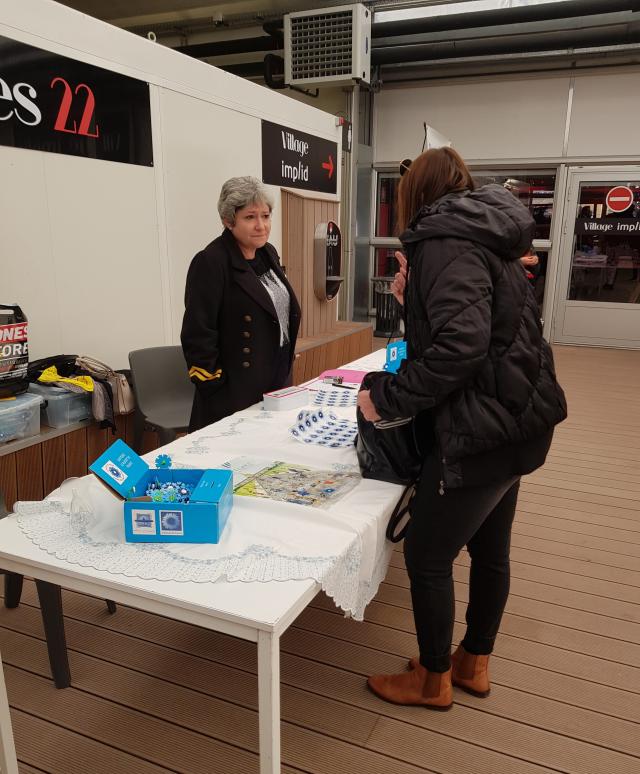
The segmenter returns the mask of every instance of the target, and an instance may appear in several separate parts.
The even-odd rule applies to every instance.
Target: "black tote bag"
[[[416,417],[381,420],[374,422],[367,421],[358,408],[357,413],[358,432],[355,442],[358,461],[363,478],[369,478],[407,486],[413,484],[419,477],[424,459],[431,445],[430,419],[426,411]],[[379,372],[373,372],[366,375],[361,386],[361,390],[368,390]]]

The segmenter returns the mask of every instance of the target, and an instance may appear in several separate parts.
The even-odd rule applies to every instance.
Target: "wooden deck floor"
[[[344,619],[324,597],[318,597],[287,632],[282,642],[282,714],[283,772],[318,774],[543,774],[634,774],[640,765],[640,352],[570,348],[557,348],[558,371],[570,399],[570,419],[559,428],[546,467],[523,482],[514,536],[512,593],[492,664],[494,691],[485,701],[457,692],[454,710],[443,714],[385,704],[366,691],[364,677],[372,672],[402,669],[415,648],[407,582],[401,553],[396,553],[385,583],[360,624]],[[257,773],[257,714],[256,647],[251,644],[123,607],[110,617],[102,601],[68,592],[64,601],[74,687],[58,692],[51,683],[33,583],[26,584],[24,603],[16,610],[0,609],[0,637],[21,774],[214,774]],[[467,590],[467,555],[456,566],[458,609],[455,636],[460,637]]]

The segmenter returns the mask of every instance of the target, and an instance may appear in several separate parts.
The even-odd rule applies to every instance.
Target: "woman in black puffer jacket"
[[[397,374],[380,373],[371,379],[371,389],[360,392],[357,405],[367,421],[420,415],[420,427],[426,426],[430,445],[411,510],[412,518],[404,543],[420,656],[411,660],[409,671],[399,675],[379,675],[369,678],[370,689],[391,702],[447,709],[452,705],[452,683],[481,697],[489,693],[488,663],[508,596],[510,536],[521,476],[544,464],[555,425],[566,417],[566,399],[556,380],[551,349],[542,336],[538,307],[519,261],[531,242],[534,223],[527,209],[508,191],[494,184],[476,190],[462,158],[451,147],[426,151],[412,163],[399,185],[398,211],[409,272],[396,276],[396,286],[404,286],[404,307],[408,358]],[[451,651],[455,606],[452,571],[453,560],[465,545],[472,559],[466,634],[453,655]]]

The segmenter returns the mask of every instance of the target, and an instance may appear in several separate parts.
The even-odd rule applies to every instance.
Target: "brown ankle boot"
[[[489,655],[476,655],[468,653],[461,644],[452,655],[452,681],[454,685],[473,695],[483,698],[490,694],[490,686],[488,670]]]
[[[385,700],[396,704],[407,705],[418,705],[441,711],[450,709],[453,702],[452,698],[451,669],[444,673],[430,672],[419,663],[413,671],[392,675],[375,675],[368,678],[368,686],[376,695]]]

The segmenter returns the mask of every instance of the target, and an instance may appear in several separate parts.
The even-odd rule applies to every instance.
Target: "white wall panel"
[[[375,97],[375,163],[394,162],[419,153],[422,146],[424,121],[451,140],[454,147],[467,159],[529,158],[560,156],[563,148],[569,81],[566,77],[555,78],[511,80],[483,80],[408,88],[388,87]]]
[[[640,142],[638,132],[638,124],[640,120],[640,71],[633,73],[621,73],[615,71],[606,75],[579,76],[575,80],[572,113],[568,149],[568,156],[640,156]]]
[[[65,351],[96,356],[117,368],[127,366],[127,353],[133,349],[178,341],[186,272],[193,254],[222,231],[216,208],[221,183],[230,176],[249,174],[261,177],[261,117],[338,142],[340,137],[333,116],[47,0],[2,0],[0,7],[0,35],[150,82],[155,167],[149,168],[56,154],[0,147],[0,204],[3,220],[0,230],[0,301],[20,301],[30,319],[32,357],[39,357]],[[280,189],[271,187],[276,203],[271,242],[281,246]],[[338,164],[337,191],[340,187],[340,168]]]
[[[608,310],[602,307],[572,304],[566,308],[561,334],[563,343],[593,344],[626,348],[640,348],[640,311],[631,303],[626,308],[615,304]]]
[[[185,280],[189,263],[194,255],[223,231],[217,211],[218,196],[223,182],[233,176],[246,175],[261,176],[260,122],[257,118],[233,112],[206,101],[194,99],[169,90],[160,90],[161,125],[168,252],[169,256],[172,316],[172,333],[177,342],[182,318]],[[274,223],[280,221],[279,208],[274,214]],[[278,227],[273,233],[273,238],[280,235]]]
[[[49,224],[49,207],[43,154],[0,146],[0,266],[0,303],[19,303],[30,322],[29,344],[32,359],[61,351],[61,327],[58,306],[58,282],[55,269]]]
[[[64,351],[95,356],[117,368],[128,367],[127,352],[137,348],[163,344],[163,315],[158,257],[158,233],[153,169],[138,166],[106,162],[54,154],[37,154],[44,158],[51,246],[55,271],[61,347]]]

